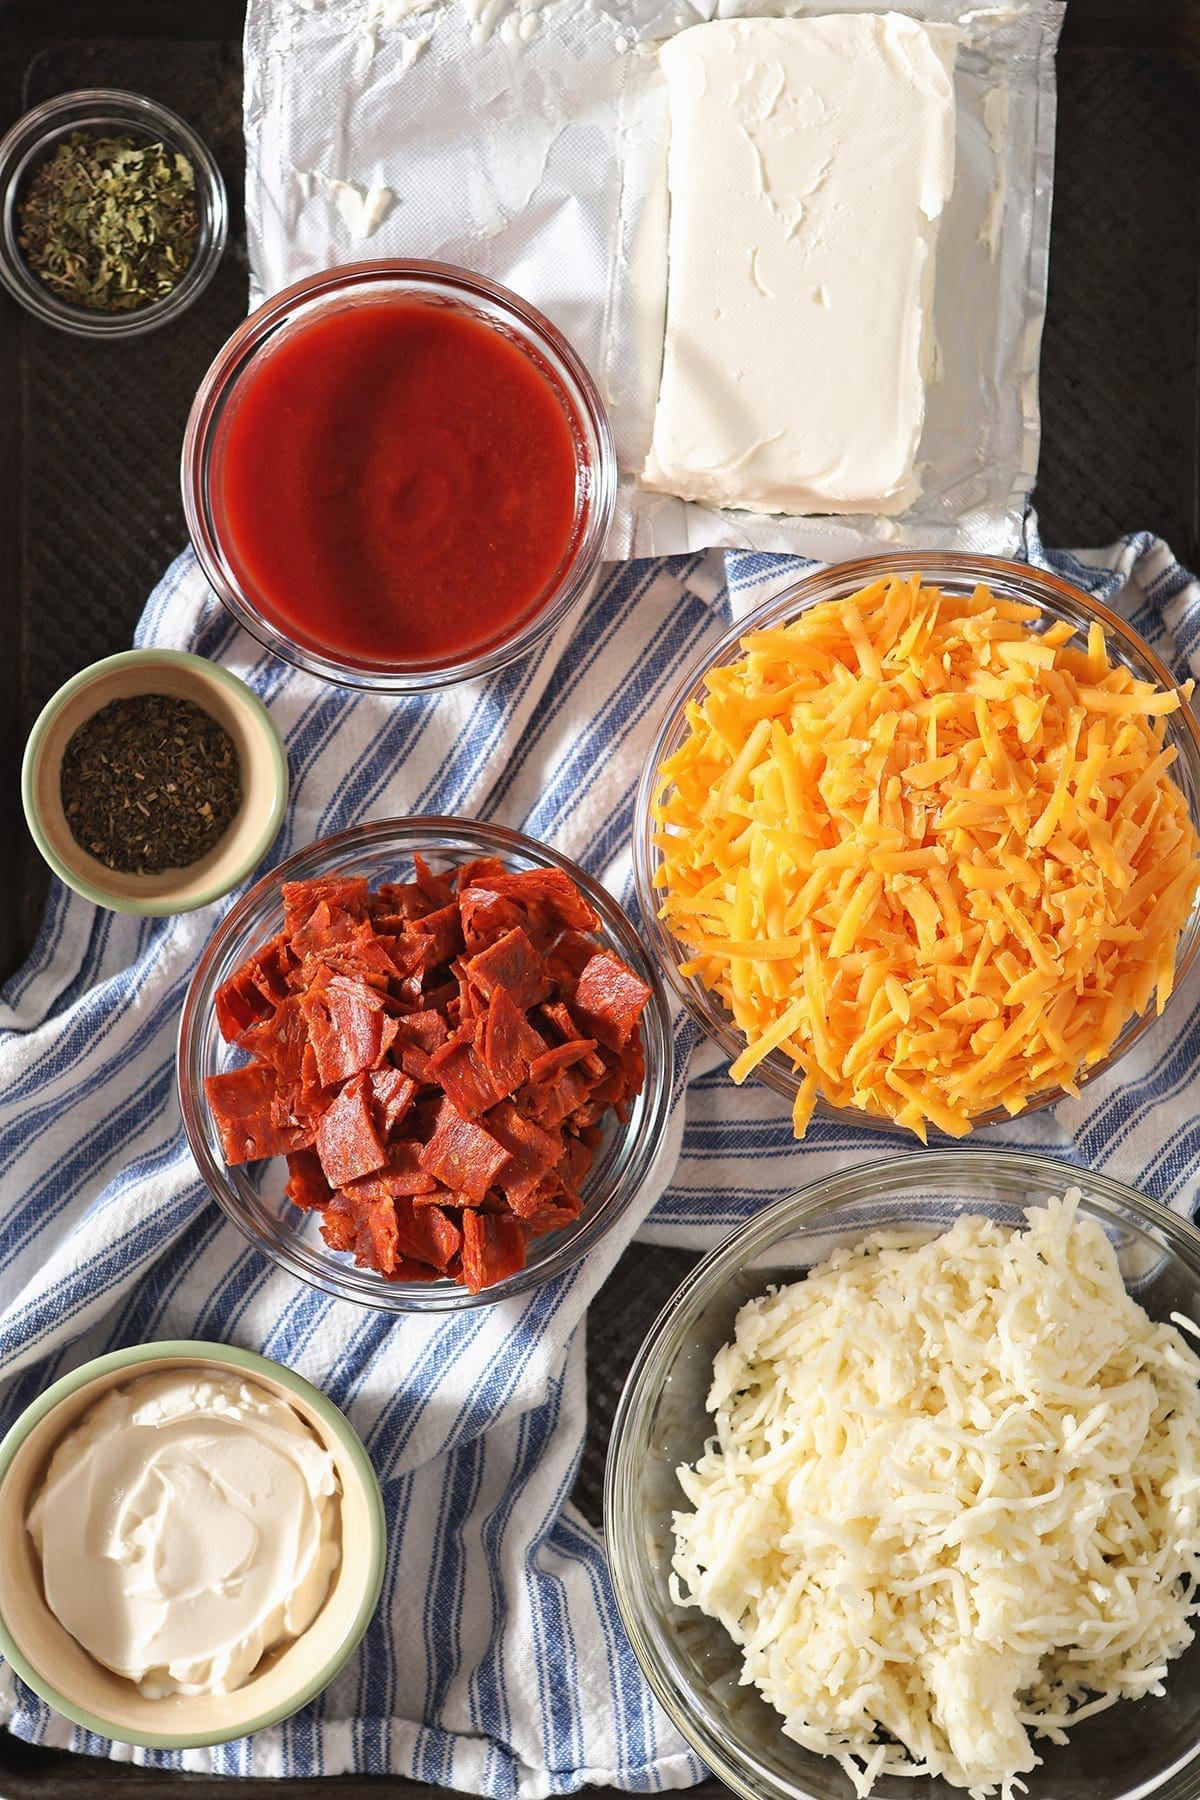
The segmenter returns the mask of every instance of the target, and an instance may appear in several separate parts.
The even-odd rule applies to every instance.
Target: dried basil
[[[114,872],[152,875],[193,864],[213,849],[234,818],[241,801],[240,765],[233,741],[221,725],[191,700],[158,694],[143,694],[112,700],[83,723],[68,741],[60,776],[62,806],[75,841]]]
[[[36,170],[18,207],[18,241],[31,271],[64,300],[96,311],[121,312],[159,301],[171,292],[193,259],[198,231],[194,173],[190,160],[160,143],[133,136],[98,136],[77,130]]]

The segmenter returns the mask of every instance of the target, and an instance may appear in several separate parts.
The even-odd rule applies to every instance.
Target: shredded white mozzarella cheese
[[[1093,1219],[1077,1216],[1078,1189],[1026,1213],[1027,1229],[1012,1230],[981,1217],[961,1217],[946,1233],[920,1245],[892,1233],[837,1252],[802,1280],[746,1303],[738,1314],[734,1340],[717,1354],[708,1404],[717,1429],[698,1462],[677,1472],[693,1511],[675,1514],[674,1598],[720,1621],[743,1652],[743,1675],[783,1717],[783,1732],[810,1750],[836,1757],[864,1797],[880,1774],[936,1774],[978,1796],[1024,1788],[1019,1778],[1041,1762],[1031,1737],[1065,1743],[1065,1728],[1121,1699],[1161,1692],[1167,1665],[1193,1638],[1193,1585],[1200,1570],[1200,1361],[1173,1324],[1155,1323],[1125,1290],[1113,1245]]]

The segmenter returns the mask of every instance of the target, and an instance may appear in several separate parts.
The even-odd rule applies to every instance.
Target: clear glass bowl
[[[79,336],[108,339],[134,339],[159,328],[185,311],[211,280],[225,247],[228,227],[228,203],[222,176],[207,146],[185,121],[165,106],[139,94],[107,89],[81,89],[44,102],[17,121],[0,142],[0,281],[27,311],[45,323]],[[186,155],[194,170],[198,233],[192,260],[170,293],[162,299],[128,312],[103,314],[62,300],[30,270],[17,242],[17,208],[32,173],[67,135],[75,131],[142,136]]]
[[[595,588],[615,505],[618,466],[611,431],[601,398],[576,352],[541,314],[509,290],[464,270],[434,263],[378,261],[326,271],[287,288],[260,307],[230,338],[202,380],[187,424],[182,457],[183,502],[191,540],[210,585],[243,626],[278,656],[328,681],[355,688],[389,692],[423,692],[489,673],[526,653]],[[572,534],[555,574],[508,633],[457,658],[417,663],[367,663],[345,657],[326,645],[292,636],[241,578],[224,534],[216,477],[222,446],[222,430],[246,373],[290,331],[328,313],[399,296],[433,306],[455,308],[490,326],[518,346],[552,387],[570,423],[576,458],[576,498]]]
[[[626,1383],[611,1431],[605,1486],[605,1532],[617,1603],[637,1659],[668,1716],[713,1772],[746,1800],[855,1800],[852,1784],[834,1760],[806,1751],[782,1735],[777,1714],[752,1687],[739,1687],[740,1653],[719,1623],[673,1602],[667,1585],[673,1551],[672,1513],[687,1506],[674,1470],[697,1459],[712,1428],[705,1406],[715,1351],[729,1340],[739,1306],[771,1284],[797,1280],[839,1242],[853,1243],[883,1227],[922,1225],[940,1231],[962,1213],[982,1213],[1013,1226],[1025,1208],[1079,1186],[1082,1213],[1100,1221],[1115,1242],[1127,1288],[1154,1319],[1175,1312],[1200,1321],[1200,1233],[1177,1214],[1105,1176],[1039,1156],[976,1149],[918,1153],[866,1164],[820,1180],[763,1210],[703,1260],[673,1296],[649,1332]],[[1128,1800],[1155,1792],[1167,1800],[1193,1800],[1200,1787],[1194,1759],[1200,1743],[1200,1644],[1197,1640],[1168,1670],[1165,1696],[1122,1703],[1081,1723],[1064,1748],[1037,1740],[1042,1765],[1024,1779],[1030,1800]],[[963,1792],[936,1778],[880,1778],[872,1800],[963,1800]]]
[[[438,1313],[486,1305],[520,1294],[573,1266],[608,1230],[635,1196],[661,1146],[670,1096],[671,1055],[667,1008],[659,979],[626,914],[609,893],[581,868],[552,849],[499,826],[450,818],[424,817],[372,822],[323,839],[288,859],[257,883],[223,920],[202,955],[185,999],[180,1022],[177,1076],[183,1122],[197,1167],[222,1209],[247,1237],[282,1267],[327,1293],[386,1311]],[[652,990],[641,1020],[646,1077],[623,1126],[610,1114],[592,1166],[582,1186],[583,1210],[574,1223],[529,1243],[526,1268],[474,1295],[456,1282],[391,1282],[326,1245],[316,1215],[296,1209],[283,1194],[287,1168],[282,1157],[263,1163],[227,1167],[204,1092],[205,1077],[245,1061],[244,1053],[224,1042],[216,1025],[215,992],[255,948],[282,928],[281,882],[325,876],[364,875],[372,886],[411,875],[413,852],[419,852],[434,870],[489,855],[511,869],[558,869],[569,875],[603,920],[599,936]]]
[[[660,892],[655,883],[662,856],[656,846],[652,805],[659,787],[657,771],[682,743],[687,731],[686,707],[704,694],[707,672],[735,660],[745,634],[792,620],[817,604],[846,597],[881,576],[919,571],[928,582],[952,594],[969,593],[982,581],[997,594],[1040,607],[1047,625],[1063,619],[1085,632],[1094,619],[1103,627],[1110,659],[1128,667],[1136,677],[1168,689],[1178,685],[1166,666],[1119,615],[1056,576],[1019,562],[958,554],[902,552],[837,565],[803,579],[732,626],[691,665],[668,702],[641,776],[634,804],[633,863],[640,912],[653,953],[690,1014],[732,1060],[745,1048],[745,1040],[722,1001],[697,978],[680,972],[691,953],[659,916]],[[1171,774],[1185,796],[1193,826],[1200,832],[1200,727],[1187,703],[1167,718],[1165,742],[1178,750]],[[1157,1017],[1152,1005],[1126,1023],[1108,1056],[1080,1075],[1081,1084],[1111,1069]],[[792,1101],[801,1081],[784,1052],[775,1049],[758,1064],[753,1076]],[[1200,894],[1183,928],[1177,951],[1174,998],[1200,947]],[[888,1123],[867,1113],[817,1100],[817,1115],[867,1127]],[[1031,1096],[1023,1111],[1036,1111],[1063,1097],[1059,1087]],[[1007,1110],[997,1107],[974,1118],[975,1128],[1010,1120]],[[931,1124],[930,1137],[943,1135]]]

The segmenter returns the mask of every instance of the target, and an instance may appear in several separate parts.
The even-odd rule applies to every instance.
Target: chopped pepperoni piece
[[[419,996],[421,989],[421,980],[428,966],[428,941],[405,923],[400,935],[389,938],[389,959],[395,971],[391,981],[392,992],[398,993],[402,990],[400,984],[408,978],[412,980],[414,997]]]
[[[539,1018],[549,1024],[557,1035],[557,1041],[573,1041],[579,1039],[582,1035],[567,1005],[562,1000],[549,1000],[538,1007],[536,1011]]]
[[[323,1210],[333,1198],[333,1192],[327,1181],[319,1158],[313,1150],[305,1149],[289,1153],[286,1158],[289,1171],[289,1177],[285,1191],[288,1199],[303,1210]]]
[[[453,888],[449,880],[444,876],[435,874],[418,852],[414,854],[414,867],[417,887],[429,903],[427,910],[448,905],[453,897]]]
[[[602,1108],[610,1107],[617,1112],[619,1118],[624,1122],[626,1102],[640,1091],[644,1080],[644,1054],[639,1040],[634,1039],[619,1056],[608,1053],[606,1071],[593,1088],[591,1098],[594,1103]]]
[[[451,904],[425,915],[414,923],[416,936],[424,943],[426,951],[426,966],[431,968],[445,966],[464,949],[462,928],[457,905]]]
[[[458,983],[456,978],[449,978],[435,987],[427,987],[424,996],[424,1003],[426,1007],[439,1013],[446,1021],[449,1029],[456,1030],[460,1022],[460,1008]]]
[[[582,1202],[578,1194],[565,1187],[556,1175],[550,1175],[543,1180],[535,1194],[531,1196],[522,1215],[522,1222],[532,1236],[540,1236],[571,1222],[578,1217],[582,1208]]]
[[[241,1034],[240,1045],[257,1061],[269,1064],[278,1074],[280,1088],[293,1100],[303,1084],[304,1054],[308,1039],[307,1026],[299,997],[290,995],[274,1007],[270,1015],[257,1021]]]
[[[523,926],[526,915],[514,901],[482,883],[461,888],[458,895],[464,941],[468,952],[476,952],[485,948],[512,929]]]
[[[457,897],[461,905],[464,892],[475,885],[490,886],[495,877],[502,877],[506,872],[503,864],[496,857],[481,857],[460,865],[455,871],[455,887]]]
[[[244,972],[268,1001],[276,1005],[290,993],[290,979],[295,963],[286,934],[281,932],[256,951],[244,966]]]
[[[579,1039],[549,1048],[529,1065],[528,1079],[535,1084],[551,1081],[563,1070],[578,1063],[587,1065],[586,1073],[592,1074],[598,1064],[600,1074],[604,1074],[604,1065],[594,1056],[596,1039]]]
[[[462,1041],[445,1045],[430,1059],[432,1077],[440,1083],[460,1113],[466,1118],[477,1119],[503,1098],[503,1091],[496,1087],[471,1042]]]
[[[465,969],[471,980],[488,1000],[499,987],[505,989],[516,1006],[524,1012],[548,996],[550,985],[546,964],[523,929],[516,927],[465,963]]]
[[[322,1234],[333,1249],[353,1252],[357,1265],[374,1269],[390,1281],[432,1281],[439,1279],[439,1268],[405,1255],[397,1249],[398,1224],[391,1200],[385,1200],[366,1206],[344,1194],[337,1194],[326,1210],[321,1227]]]
[[[572,928],[588,932],[597,930],[601,923],[598,915],[564,871],[552,869],[530,869],[522,871],[501,874],[490,883],[497,893],[511,898],[522,905],[531,921],[545,934],[552,936],[564,929]]]
[[[475,1203],[481,1202],[497,1174],[509,1158],[503,1146],[478,1125],[462,1116],[448,1097],[440,1102],[436,1113],[434,1133],[421,1151],[420,1162],[422,1167],[449,1188],[466,1196]]]
[[[395,1058],[406,1073],[423,1086],[437,1086],[437,1075],[430,1062],[431,1053],[447,1041],[449,1034],[443,1015],[427,1009],[400,1017],[394,1051]]]
[[[368,898],[368,910],[378,929],[391,932],[400,928],[408,921],[421,916],[431,908],[428,900],[416,882],[406,883],[384,883]]]
[[[579,1137],[568,1136],[565,1141],[563,1157],[554,1172],[561,1185],[578,1200],[578,1190],[592,1164],[594,1152],[593,1146]]]
[[[499,1098],[513,1093],[528,1078],[531,1063],[546,1051],[546,1042],[529,1022],[524,1011],[517,1006],[506,989],[498,986],[490,995],[487,1013],[482,1018],[479,1042],[481,1058]]]
[[[370,920],[350,920],[344,933],[336,939],[320,938],[304,956],[301,963],[306,987],[319,979],[322,966],[334,973],[357,978],[383,993],[387,992],[389,983],[405,970],[397,964],[395,938],[378,933]]]
[[[461,1250],[462,1233],[450,1214],[437,1204],[417,1205],[411,1200],[395,1202],[395,1214],[398,1232],[398,1245],[401,1253],[444,1271]]]
[[[445,1191],[436,1180],[421,1167],[419,1159],[422,1146],[418,1140],[403,1138],[388,1147],[386,1162],[377,1170],[348,1184],[347,1190],[360,1198],[380,1197],[385,1194],[395,1197],[437,1196]]]
[[[418,1091],[416,1083],[401,1070],[392,1066],[374,1070],[369,1076],[379,1135],[385,1142],[393,1136],[413,1105]]]
[[[373,1268],[387,1277],[394,1277],[399,1252],[398,1225],[395,1202],[390,1197],[377,1202],[367,1210],[361,1222],[356,1240],[356,1261],[362,1265]]]
[[[449,1034],[444,1017],[436,1010],[424,1010],[407,1013],[399,1019],[397,1036],[401,1043],[413,1043],[430,1055],[446,1043]]]
[[[336,1094],[336,1089],[327,1087],[320,1081],[315,1054],[310,1040],[305,1046],[302,1056],[300,1083],[295,1102],[297,1116],[314,1120],[328,1108]]]
[[[599,952],[592,956],[580,975],[574,996],[573,1011],[586,1030],[601,1043],[620,1051],[631,1039],[650,996],[650,989],[611,952]]]
[[[526,1201],[535,1193],[546,1174],[554,1168],[563,1152],[561,1135],[544,1129],[522,1116],[511,1102],[505,1101],[488,1116],[488,1130],[508,1153],[508,1162],[496,1176],[496,1184],[515,1212],[524,1215]]]
[[[337,1084],[378,1065],[397,1035],[398,1022],[385,1011],[380,994],[360,978],[334,974],[324,971],[321,981],[304,996],[303,1005],[320,1080],[326,1085]]]
[[[214,998],[218,1027],[226,1042],[236,1042],[245,1031],[271,1012],[271,1005],[253,978],[253,970],[247,964],[220,986]]]
[[[475,1293],[517,1272],[525,1266],[525,1234],[519,1222],[512,1217],[466,1210],[462,1216],[462,1280],[469,1291]]]
[[[560,1124],[585,1104],[589,1091],[588,1083],[574,1066],[559,1070],[556,1079],[551,1082],[525,1084],[514,1097],[516,1106],[523,1116],[548,1129]]]
[[[292,1119],[279,1103],[276,1072],[268,1065],[254,1063],[207,1077],[205,1084],[208,1105],[221,1140],[223,1154],[228,1165],[238,1165],[308,1147],[314,1140],[310,1126]]]
[[[368,1076],[360,1074],[347,1082],[317,1125],[316,1146],[327,1179],[333,1188],[339,1189],[359,1177],[371,1174],[387,1162],[387,1152],[380,1140],[373,1121]]]
[[[562,933],[546,954],[557,987],[569,999],[573,997],[580,975],[595,952],[595,944],[593,939],[576,930],[569,930]]]
[[[354,1251],[357,1233],[360,1209],[352,1197],[342,1193],[335,1193],[332,1199],[324,1210],[320,1229],[322,1235],[331,1248],[340,1251]]]
[[[437,1086],[437,1074],[427,1053],[414,1044],[397,1045],[400,1067],[421,1087]]]
[[[282,896],[285,916],[284,935],[293,944],[319,906],[324,905],[327,913],[335,909],[361,918],[365,914],[369,896],[366,878],[332,876],[282,884]]]

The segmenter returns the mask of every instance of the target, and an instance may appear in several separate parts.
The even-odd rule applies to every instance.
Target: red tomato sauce
[[[544,595],[572,539],[576,509],[576,452],[569,416],[549,379],[523,350],[497,330],[459,310],[389,298],[345,307],[294,328],[244,373],[222,425],[215,456],[215,500],[224,550],[248,601],[287,635],[351,662],[440,664],[507,638]]]

